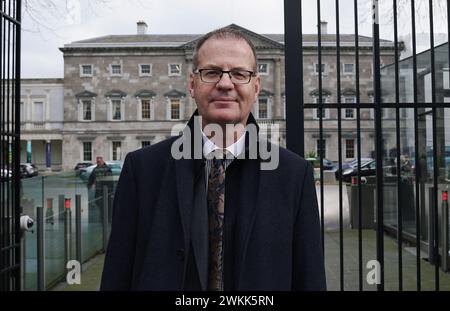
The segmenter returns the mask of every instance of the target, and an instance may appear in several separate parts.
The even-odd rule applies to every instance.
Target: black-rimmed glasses
[[[255,72],[241,69],[236,69],[228,71],[217,69],[199,69],[192,72],[195,74],[199,74],[202,82],[209,83],[218,83],[221,79],[224,73],[228,74],[231,81],[235,84],[248,84],[253,76],[255,76]]]

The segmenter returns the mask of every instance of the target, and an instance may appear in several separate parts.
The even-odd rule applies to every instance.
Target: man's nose
[[[234,88],[234,84],[231,80],[231,78],[230,73],[223,73],[221,79],[217,82],[216,86],[219,88],[228,89]]]

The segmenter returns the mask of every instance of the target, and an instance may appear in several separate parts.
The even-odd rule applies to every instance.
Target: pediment
[[[284,45],[265,36],[254,32],[235,24],[231,24],[223,28],[235,29],[240,31],[246,35],[252,42],[257,50],[266,49],[284,49]],[[183,47],[187,49],[194,49],[197,43],[203,36],[199,36],[199,37],[195,39],[184,44]]]

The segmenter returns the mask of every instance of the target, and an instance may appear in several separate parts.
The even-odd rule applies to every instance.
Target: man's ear
[[[191,72],[189,80],[189,92],[192,98],[195,98],[194,87],[194,82],[195,84],[194,77],[194,76]]]
[[[260,76],[261,75],[257,74],[254,79],[255,79],[255,97],[258,97],[260,90]]]

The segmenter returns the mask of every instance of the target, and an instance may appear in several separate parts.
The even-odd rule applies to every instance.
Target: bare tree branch
[[[100,10],[104,10],[112,0],[23,0],[22,20],[29,20],[28,27],[23,27],[24,31],[36,33],[42,33],[46,31],[58,36],[57,31],[62,25],[67,24],[67,22],[72,17],[77,14],[81,15],[81,12],[76,12],[73,10],[81,10],[81,6],[82,2],[87,3],[87,6],[91,12],[95,14]]]
[[[414,0],[415,2],[416,20],[420,29],[429,29],[429,0]],[[382,2],[380,14],[382,18],[381,22],[385,25],[392,25],[394,21],[393,10],[393,4],[392,0],[386,0]],[[446,0],[433,0],[433,15],[436,20],[441,20],[445,21],[447,19],[446,12]],[[411,0],[397,0],[397,8],[398,16],[410,16],[411,6]],[[360,17],[360,23],[368,22],[372,17],[372,11],[363,11]],[[371,7],[372,0],[359,0],[362,6]],[[407,27],[410,25],[398,25]],[[402,23],[407,23],[404,19]]]

